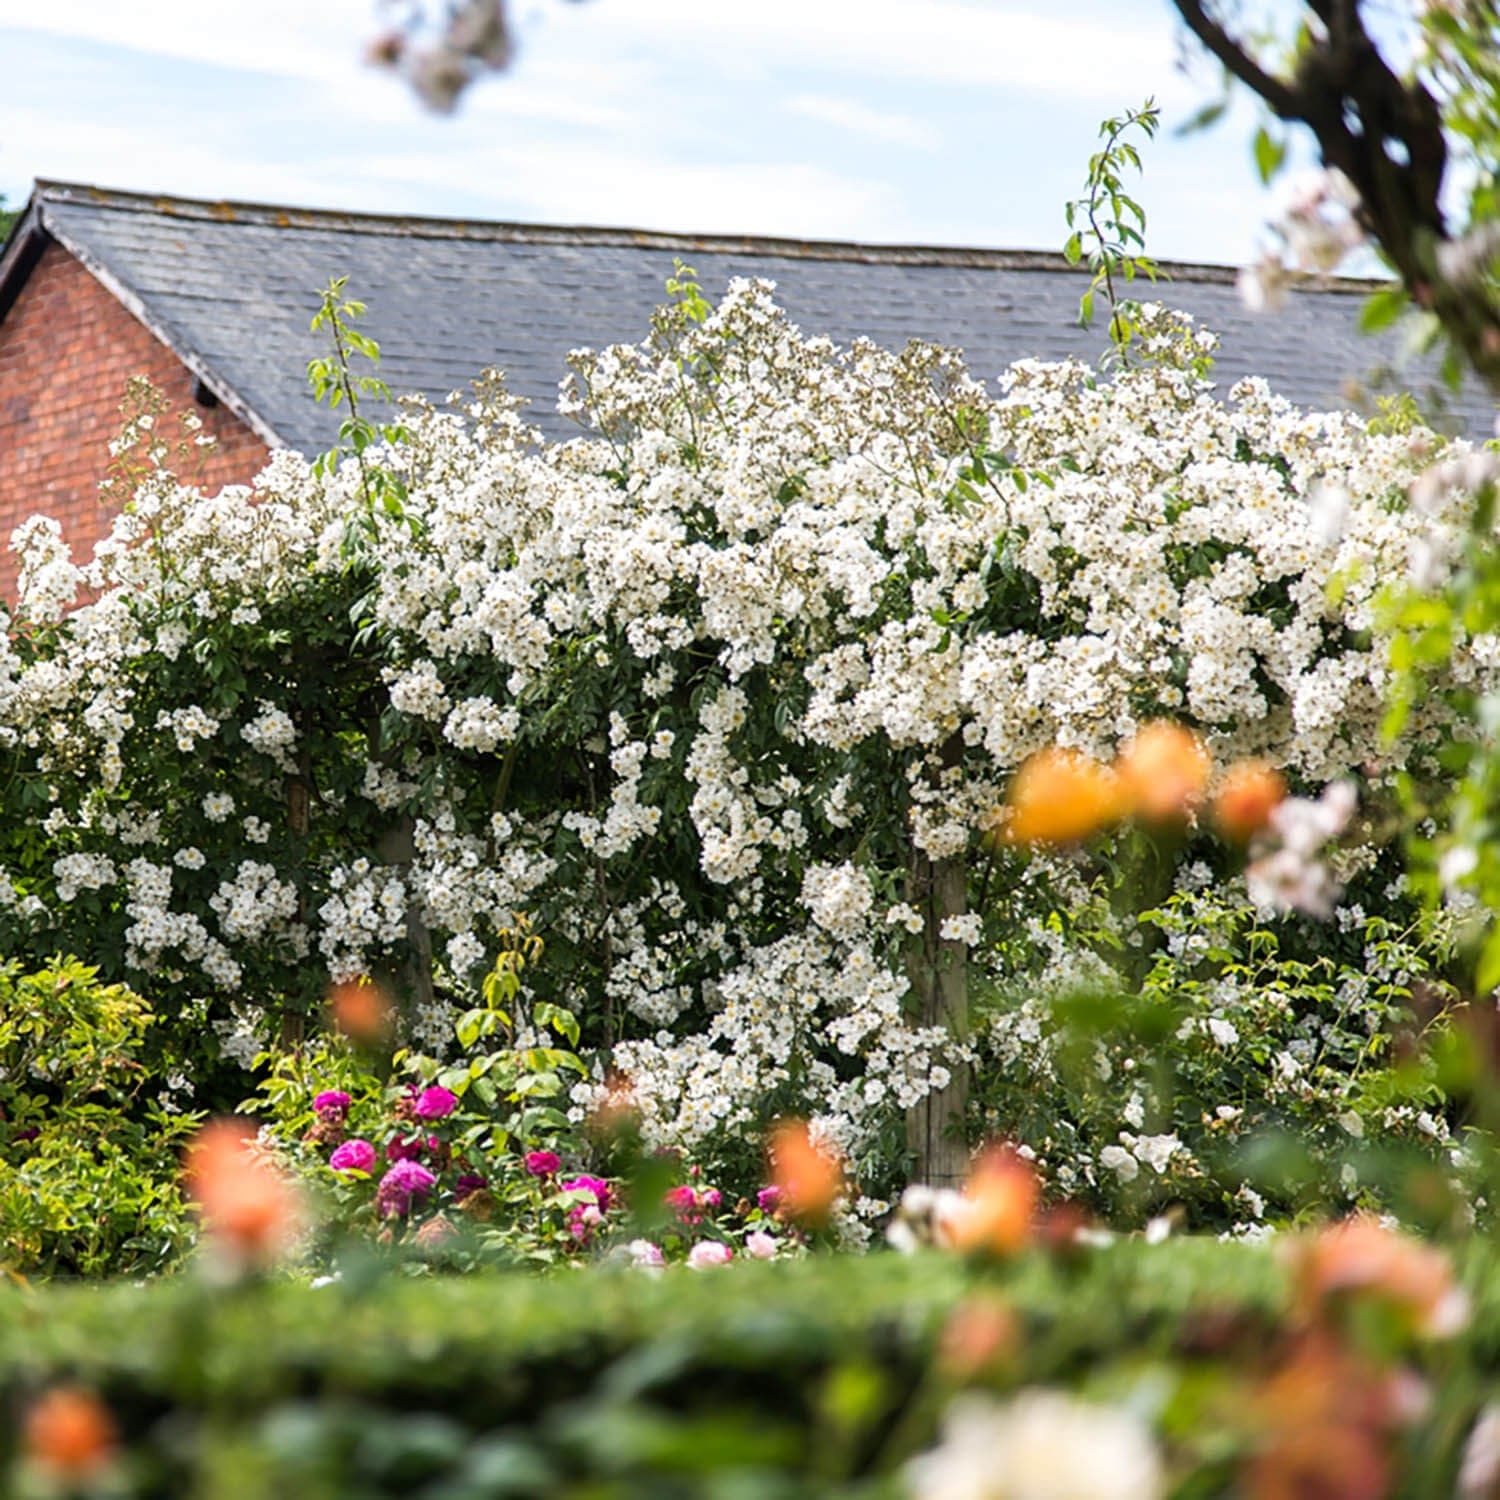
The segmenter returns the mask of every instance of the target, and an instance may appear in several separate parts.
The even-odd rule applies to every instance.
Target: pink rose
[[[386,1158],[392,1162],[419,1159],[428,1148],[428,1144],[419,1136],[409,1138],[398,1135],[390,1140],[385,1149]]]
[[[451,1091],[443,1087],[434,1085],[422,1090],[417,1096],[413,1105],[413,1114],[420,1120],[435,1120],[444,1118],[451,1114],[458,1106],[458,1097]]]
[[[351,1096],[346,1092],[339,1090],[325,1090],[316,1095],[313,1101],[313,1109],[320,1119],[333,1123],[342,1123],[352,1104]]]
[[[721,1242],[708,1240],[699,1242],[694,1245],[687,1258],[687,1265],[694,1269],[699,1269],[726,1264],[733,1258],[733,1252],[729,1246]]]
[[[424,1197],[437,1183],[436,1175],[415,1161],[403,1160],[393,1165],[382,1178],[377,1190],[376,1211],[381,1218],[403,1216],[408,1213],[414,1200]]]
[[[540,1150],[527,1153],[525,1157],[525,1168],[530,1175],[540,1177],[552,1175],[560,1169],[561,1159],[557,1153],[551,1151]]]
[[[591,1195],[599,1209],[606,1210],[610,1207],[612,1200],[611,1188],[606,1180],[585,1173],[560,1184],[561,1190],[565,1192],[586,1192]]]
[[[773,1213],[778,1206],[781,1195],[781,1188],[775,1184],[762,1188],[757,1194],[757,1204],[764,1213]]]
[[[355,1138],[342,1143],[333,1151],[328,1164],[335,1171],[357,1171],[368,1173],[372,1171],[376,1163],[377,1153],[373,1145],[366,1140]]]
[[[664,1204],[673,1209],[680,1218],[690,1219],[697,1204],[696,1194],[690,1186],[680,1185],[667,1190],[664,1195]]]
[[[745,1241],[745,1250],[753,1258],[767,1260],[775,1258],[778,1252],[778,1243],[775,1237],[763,1231],[757,1230],[747,1235]]]

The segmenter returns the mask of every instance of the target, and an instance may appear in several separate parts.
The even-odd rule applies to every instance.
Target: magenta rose
[[[612,1200],[612,1191],[607,1181],[590,1175],[581,1175],[560,1184],[562,1191],[585,1191],[591,1194],[599,1210],[603,1211],[608,1209]]]
[[[697,1212],[698,1204],[697,1195],[691,1187],[686,1185],[679,1185],[667,1190],[663,1199],[665,1205],[673,1210],[677,1217],[685,1222],[695,1223],[700,1216]]]
[[[781,1188],[777,1185],[771,1185],[761,1189],[757,1194],[757,1202],[759,1207],[763,1212],[770,1213],[774,1212],[778,1206],[781,1195]]]
[[[336,1148],[330,1157],[329,1164],[334,1171],[358,1171],[368,1173],[372,1171],[377,1161],[377,1153],[373,1145],[365,1140],[356,1138],[347,1141]]]
[[[417,1119],[428,1121],[446,1118],[457,1108],[458,1098],[453,1092],[443,1087],[434,1085],[423,1089],[417,1096],[413,1104],[413,1113]]]
[[[525,1168],[530,1175],[541,1177],[552,1175],[560,1169],[561,1159],[557,1153],[551,1151],[540,1150],[527,1153],[525,1157]]]
[[[409,1138],[397,1135],[387,1143],[384,1153],[386,1158],[392,1162],[418,1159],[424,1151],[424,1143],[420,1137]]]
[[[413,1201],[425,1196],[436,1184],[436,1176],[417,1161],[401,1160],[391,1167],[382,1178],[377,1191],[377,1212],[382,1217],[404,1216],[410,1211]]]
[[[318,1117],[328,1123],[342,1123],[351,1106],[352,1100],[348,1093],[340,1090],[327,1090],[316,1095],[313,1101],[313,1108]]]

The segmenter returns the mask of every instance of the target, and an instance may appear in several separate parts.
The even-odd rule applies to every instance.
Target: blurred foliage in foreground
[[[229,1500],[406,1496],[459,1500],[498,1496],[769,1496],[934,1493],[933,1476],[963,1462],[956,1411],[1039,1427],[1063,1414],[1082,1450],[1129,1425],[1144,1466],[1087,1494],[1451,1495],[1460,1462],[1479,1464],[1500,1343],[1500,1285],[1491,1248],[1475,1244],[1454,1280],[1442,1255],[1364,1219],[1289,1243],[1293,1254],[1203,1239],[1040,1250],[988,1269],[934,1253],[684,1272],[481,1277],[416,1282],[360,1274],[317,1288],[251,1280],[225,1289],[196,1276],[135,1287],[15,1289],[0,1293],[0,1480],[7,1495],[82,1493]],[[1056,1485],[1026,1494],[1059,1495],[1077,1456],[1057,1448]],[[999,1477],[975,1494],[1011,1495]],[[1351,1472],[1370,1483],[1337,1486]]]

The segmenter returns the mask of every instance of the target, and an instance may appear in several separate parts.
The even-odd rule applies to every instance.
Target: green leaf
[[[1175,129],[1174,136],[1183,137],[1207,129],[1219,121],[1226,113],[1229,103],[1228,94],[1202,107]]]
[[[1358,327],[1362,333],[1370,334],[1390,326],[1401,314],[1409,303],[1404,287],[1392,286],[1372,293],[1365,303],[1360,313]]]
[[[1256,167],[1263,184],[1268,184],[1283,164],[1287,148],[1285,141],[1276,141],[1264,125],[1257,130],[1253,143],[1253,154]]]
[[[1482,994],[1486,994],[1500,985],[1500,928],[1490,934],[1483,947],[1477,967],[1475,979],[1475,988]]]

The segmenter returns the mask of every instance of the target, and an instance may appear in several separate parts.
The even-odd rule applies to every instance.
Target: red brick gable
[[[194,377],[172,352],[58,243],[48,243],[0,326],[0,598],[14,600],[16,569],[9,547],[10,532],[27,517],[40,512],[58,518],[76,561],[87,562],[95,542],[107,533],[110,517],[97,492],[109,461],[108,445],[121,426],[120,404],[128,378],[143,374],[168,397],[174,411],[195,410],[219,445],[206,463],[200,482],[209,489],[251,479],[267,458],[268,446],[225,406],[205,408],[194,403]]]

